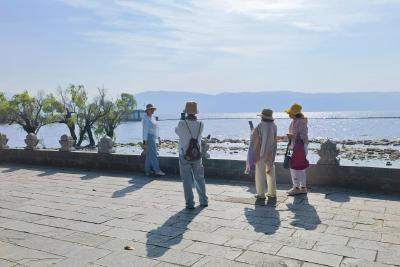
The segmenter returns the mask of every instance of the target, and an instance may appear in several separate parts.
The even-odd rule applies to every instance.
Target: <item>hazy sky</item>
[[[400,91],[400,0],[0,0],[0,90],[13,92],[25,89],[32,91],[43,90],[50,91],[59,86],[65,87],[70,83],[84,84],[93,93],[99,85],[117,93],[123,91],[135,93],[150,90],[180,90],[210,93],[244,91],[292,90],[306,92],[381,91]]]

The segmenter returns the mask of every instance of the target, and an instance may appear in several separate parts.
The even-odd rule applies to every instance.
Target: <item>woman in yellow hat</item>
[[[289,127],[289,132],[287,136],[291,142],[292,149],[294,147],[296,140],[300,139],[304,144],[304,151],[307,155],[309,141],[308,136],[308,121],[302,112],[302,106],[298,104],[294,104],[289,108],[284,111],[289,115],[292,121]],[[293,186],[287,193],[290,196],[307,193],[306,182],[306,173],[305,169],[301,170],[297,170],[290,168],[291,178],[292,178]]]

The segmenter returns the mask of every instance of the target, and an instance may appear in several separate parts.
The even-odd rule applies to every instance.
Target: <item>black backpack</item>
[[[185,160],[190,161],[196,161],[201,159],[202,157],[202,155],[198,140],[200,136],[200,133],[202,125],[200,121],[200,124],[197,136],[197,138],[194,138],[191,132],[188,124],[186,120],[185,121],[185,122],[191,136],[191,138],[189,142],[189,145],[185,153],[184,158]]]

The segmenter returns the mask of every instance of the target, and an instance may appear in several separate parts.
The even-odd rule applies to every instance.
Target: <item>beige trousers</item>
[[[267,172],[270,170],[266,161],[262,159],[261,159],[256,163],[255,174],[255,179],[256,189],[257,195],[261,196],[265,196],[266,189],[268,184],[268,188],[267,195],[271,197],[276,197],[276,185],[275,166],[276,165],[272,164],[271,171],[268,175]],[[267,185],[266,184],[267,181]]]

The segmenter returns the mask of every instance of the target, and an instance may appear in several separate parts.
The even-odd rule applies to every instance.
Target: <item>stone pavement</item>
[[[314,188],[309,195],[290,199],[284,196],[284,187],[280,187],[278,202],[256,203],[252,197],[254,189],[253,184],[211,179],[207,187],[210,198],[210,206],[203,209],[185,210],[181,182],[175,177],[155,180],[129,173],[115,173],[0,164],[0,266],[156,266],[160,267],[175,266],[302,266],[400,266],[400,196],[381,195],[331,189]],[[132,246],[134,250],[124,250],[124,246]]]

